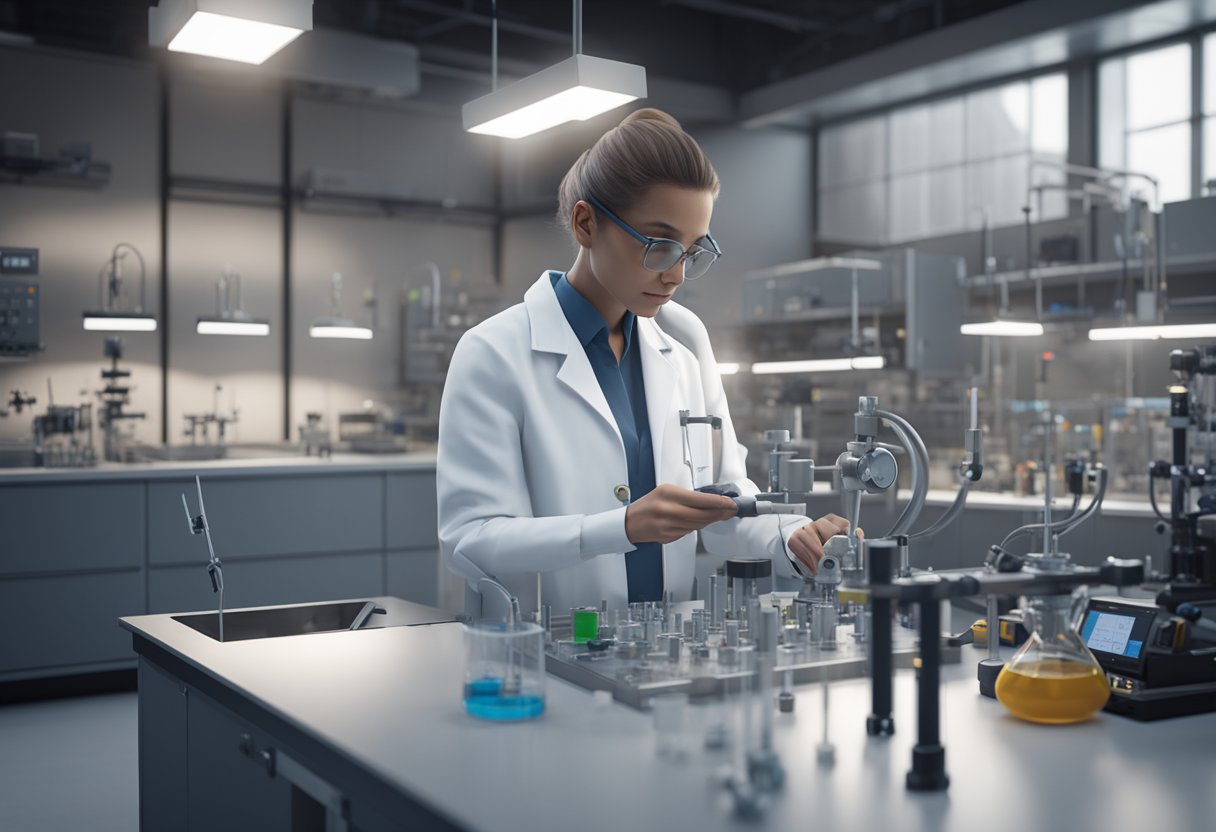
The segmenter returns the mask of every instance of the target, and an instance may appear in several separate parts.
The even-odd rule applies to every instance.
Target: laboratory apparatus
[[[1086,596],[1042,596],[1022,599],[1021,605],[1031,635],[1001,671],[995,686],[996,698],[1014,715],[1027,721],[1051,724],[1063,724],[1084,721],[1102,709],[1111,694],[1105,673],[1078,633],[1076,617]]]
[[[306,424],[298,426],[300,444],[304,447],[305,456],[312,456],[314,452],[319,457],[332,455],[332,446],[328,428],[322,426],[323,415],[318,412],[309,412],[305,414]]]
[[[240,274],[229,265],[224,268],[216,283],[216,312],[214,316],[200,316],[195,324],[197,334],[215,335],[268,336],[270,328],[268,320],[252,317],[244,308]]]
[[[86,331],[134,331],[151,332],[157,329],[156,316],[146,312],[146,265],[143,257],[137,248],[127,243],[117,243],[106,262],[98,271],[98,308],[83,312],[83,326]],[[138,299],[131,297],[127,289],[123,271],[123,260],[132,253],[139,263],[140,281]]]
[[[195,535],[202,534],[206,540],[209,556],[207,570],[211,581],[212,591],[218,595],[217,613],[219,641],[224,642],[224,584],[222,563],[215,553],[210,533],[210,527],[206,515],[200,478],[196,475],[195,479],[199,505],[199,514],[192,516],[184,492],[181,496],[190,532]]]
[[[1091,600],[1083,627],[1083,638],[1106,672],[1112,688],[1107,710],[1143,721],[1216,710],[1216,664],[1210,659],[1216,650],[1216,417],[1216,346],[1172,351],[1168,363],[1177,383],[1169,389],[1170,412],[1167,421],[1173,443],[1171,460],[1150,464],[1150,501],[1158,518],[1156,530],[1170,539],[1166,569],[1151,576],[1143,588],[1155,594],[1152,603],[1129,600]],[[1169,514],[1162,512],[1157,501],[1157,480],[1168,480],[1170,487]]]
[[[125,461],[128,447],[134,442],[132,421],[145,419],[146,414],[139,412],[130,412],[125,409],[130,403],[130,386],[120,381],[131,377],[131,371],[119,368],[118,364],[124,354],[124,345],[119,337],[106,337],[103,354],[110,360],[110,367],[101,369],[101,377],[105,383],[104,388],[96,393],[102,405],[99,422],[103,432],[103,442],[104,458],[108,461]]]
[[[98,464],[93,435],[92,404],[68,405],[55,405],[52,381],[48,377],[47,382],[48,402],[45,413],[33,419],[34,457],[35,465],[46,467],[88,467]]]
[[[239,422],[239,412],[233,399],[230,405],[230,414],[221,413],[219,400],[223,389],[222,385],[217,384],[213,386],[213,409],[208,412],[193,414],[182,414],[186,425],[183,435],[190,440],[190,447],[210,447],[214,449],[217,456],[222,456],[226,443],[228,426]],[[215,437],[212,441],[211,426],[215,426]]]
[[[38,279],[38,249],[0,247],[0,356],[25,358],[45,350],[40,338],[40,285]]]
[[[465,660],[462,698],[466,712],[472,716],[493,721],[517,721],[538,717],[543,713],[545,705],[545,631],[539,624],[522,620],[518,600],[499,582],[484,576],[477,586],[492,586],[508,599],[509,613],[506,619],[473,621],[464,625]]]

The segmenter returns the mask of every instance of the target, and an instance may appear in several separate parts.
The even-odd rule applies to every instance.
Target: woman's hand
[[[827,514],[811,523],[799,528],[788,538],[788,548],[811,575],[816,574],[819,563],[824,555],[823,544],[832,537],[839,534],[847,534],[850,526],[849,521],[835,514]],[[856,534],[859,539],[864,539],[864,532],[859,527]]]
[[[737,507],[732,498],[694,491],[670,484],[662,484],[628,506],[625,521],[627,538],[635,544],[655,542],[665,544],[677,540],[691,532],[699,530],[713,523],[736,517]]]

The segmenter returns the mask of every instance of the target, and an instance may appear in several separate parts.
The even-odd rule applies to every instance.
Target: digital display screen
[[[1087,614],[1082,630],[1082,638],[1089,649],[1135,659],[1139,657],[1144,641],[1133,638],[1133,632],[1136,622],[1136,617],[1091,609]]]

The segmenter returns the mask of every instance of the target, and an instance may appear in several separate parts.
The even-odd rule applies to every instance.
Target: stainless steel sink
[[[224,642],[299,635],[313,633],[349,630],[370,603],[376,609],[355,629],[371,629],[385,626],[385,611],[372,602],[362,601],[351,601],[298,606],[248,610],[237,610],[224,613]],[[219,633],[217,614],[213,612],[171,616],[174,620],[218,641]]]

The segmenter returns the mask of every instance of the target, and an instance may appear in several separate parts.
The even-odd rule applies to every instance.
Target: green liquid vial
[[[572,610],[572,622],[573,642],[578,643],[584,643],[598,637],[599,623],[598,610],[593,608]]]

